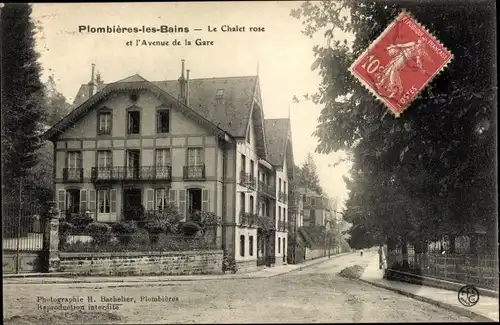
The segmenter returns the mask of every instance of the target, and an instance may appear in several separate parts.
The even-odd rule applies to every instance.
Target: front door
[[[124,189],[123,194],[123,208],[124,218],[126,221],[133,220],[138,220],[143,212],[144,214],[144,209],[142,203],[142,193],[141,189],[135,188],[129,189]]]

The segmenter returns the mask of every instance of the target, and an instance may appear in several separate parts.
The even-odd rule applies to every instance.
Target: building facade
[[[44,138],[54,142],[54,189],[59,209],[67,214],[90,213],[96,221],[110,223],[129,220],[136,209],[161,211],[168,203],[175,205],[187,220],[192,212],[199,211],[212,212],[222,217],[222,248],[228,251],[243,268],[257,267],[258,261],[265,260],[264,264],[280,264],[286,255],[287,227],[287,188],[289,179],[293,177],[293,155],[289,119],[264,120],[258,77],[245,77],[190,79],[188,69],[186,75],[183,60],[180,79],[176,80],[151,82],[137,75],[109,84],[96,85],[93,66],[91,81],[81,86],[76,97],[73,111],[44,134]],[[274,226],[272,231],[262,232],[255,221],[256,216],[269,219]]]

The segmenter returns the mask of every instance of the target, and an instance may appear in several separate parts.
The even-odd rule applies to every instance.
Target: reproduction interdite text
[[[266,31],[266,27],[259,26],[229,25],[225,24],[223,25],[208,25],[206,29],[200,28],[194,28],[192,29],[188,27],[175,25],[171,26],[167,25],[151,26],[122,26],[118,25],[98,26],[82,25],[78,26],[79,33],[84,34],[145,34],[149,35],[154,34],[184,34],[204,32],[215,33],[261,33]],[[126,46],[136,47],[191,46],[205,47],[215,45],[215,40],[208,38],[197,37],[181,39],[177,38],[171,39],[144,39],[140,38],[127,40],[125,43]]]
[[[51,297],[37,296],[36,309],[40,311],[72,311],[76,310],[85,311],[105,311],[118,310],[123,306],[127,304],[146,303],[170,303],[179,301],[179,297],[173,296],[157,295],[159,296],[141,296],[137,297],[129,296],[93,296]]]

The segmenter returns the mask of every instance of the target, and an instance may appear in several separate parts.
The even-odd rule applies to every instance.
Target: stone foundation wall
[[[60,263],[59,272],[68,272],[79,275],[110,275],[114,276],[131,275],[183,275],[206,274],[218,274],[222,273],[222,262],[223,252],[218,250],[211,250],[209,251],[164,252],[133,252],[89,253],[60,253]]]
[[[260,268],[257,267],[257,260],[252,260],[248,261],[236,261],[238,270],[237,273],[247,273],[251,272],[256,271]]]
[[[325,251],[323,248],[315,249],[311,249],[307,248],[306,251],[306,260],[310,260],[322,257],[326,256],[325,255]]]

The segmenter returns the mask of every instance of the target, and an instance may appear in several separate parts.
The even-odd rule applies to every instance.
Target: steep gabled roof
[[[101,86],[97,93],[91,97],[85,100],[84,96],[78,96],[77,98],[83,99],[83,102],[78,103],[76,108],[44,134],[43,138],[48,139],[52,138],[72,126],[75,122],[81,118],[98,103],[106,99],[113,93],[137,91],[150,91],[160,98],[170,103],[179,109],[183,114],[212,130],[215,135],[228,139],[225,131],[197,111],[190,108],[178,100],[168,92],[138,75],[134,75],[117,82]],[[82,88],[89,90],[88,86],[85,87],[81,86],[79,93],[82,93]]]
[[[245,137],[250,115],[250,110],[252,105],[255,87],[257,80],[257,76],[246,76],[242,77],[189,79],[189,93],[187,106],[207,120],[234,137]],[[176,98],[179,92],[179,82],[176,80],[168,80],[166,81],[155,81],[149,82],[157,87],[167,93]],[[74,100],[74,106],[76,107],[88,100],[89,88],[88,84],[82,84]],[[137,78],[145,79],[137,75],[122,80],[121,82],[125,82],[129,79],[135,82]],[[102,90],[108,85],[98,85],[98,91]],[[215,96],[221,88],[223,93],[221,97]]]
[[[289,128],[289,118],[283,119],[265,119],[264,122],[265,135],[267,147],[268,155],[267,159],[272,165],[277,166],[282,166],[285,158],[286,150]]]

